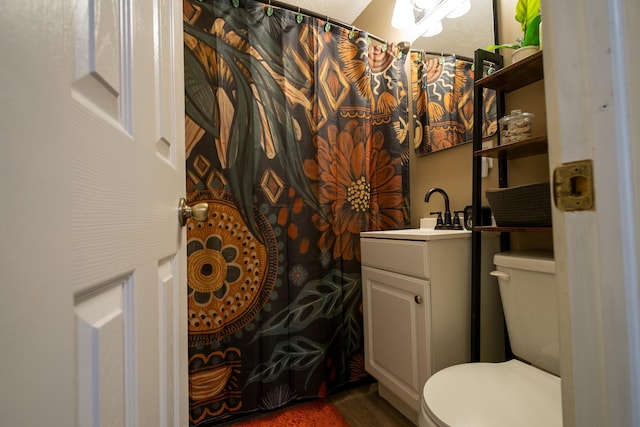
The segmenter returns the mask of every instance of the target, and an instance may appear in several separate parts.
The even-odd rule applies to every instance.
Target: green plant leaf
[[[539,39],[539,27],[541,20],[539,13],[527,23],[527,27],[522,44],[522,46],[536,46],[540,44]]]
[[[491,50],[494,51],[498,49],[508,48],[511,49],[517,49],[521,47],[519,44],[503,44],[499,45],[491,45],[487,47],[487,50]]]
[[[523,32],[526,32],[528,24],[535,16],[540,14],[540,0],[518,0],[516,7],[516,13],[515,18],[521,25]]]

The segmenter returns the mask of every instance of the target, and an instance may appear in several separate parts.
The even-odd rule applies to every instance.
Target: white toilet
[[[494,260],[497,270],[490,274],[498,277],[502,302],[512,350],[517,359],[499,363],[470,363],[448,367],[430,376],[423,389],[423,396],[418,427],[456,427],[460,426],[521,427],[562,426],[561,388],[559,374],[559,343],[557,319],[557,290],[555,278],[555,264],[552,254],[537,252],[505,252],[494,255]]]

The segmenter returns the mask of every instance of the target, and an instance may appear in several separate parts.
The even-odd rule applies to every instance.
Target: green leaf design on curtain
[[[253,202],[254,180],[260,153],[255,142],[262,141],[266,156],[273,156],[287,173],[291,184],[310,206],[318,208],[317,197],[302,169],[303,161],[295,135],[295,127],[287,108],[287,98],[277,80],[285,77],[296,87],[302,86],[305,79],[294,67],[284,67],[282,44],[273,38],[267,27],[253,24],[251,41],[244,31],[234,31],[234,36],[251,45],[252,49],[239,49],[239,43],[232,44],[224,38],[213,35],[185,22],[183,30],[213,48],[220,61],[225,63],[233,77],[233,87],[224,89],[234,97],[235,114],[232,124],[226,157],[228,162],[229,181],[232,192],[238,196],[245,219],[255,236],[262,236],[251,214]],[[247,11],[240,9],[228,10],[232,6],[216,4],[223,10],[215,12],[225,16],[225,29],[229,31],[244,27],[254,19]],[[196,83],[185,86],[187,97],[199,113],[202,108],[196,101],[202,98],[202,77],[190,76]],[[205,130],[212,128],[202,113],[190,117]],[[263,122],[259,116],[260,110],[266,116]],[[208,4],[202,4],[202,8],[213,8]],[[256,38],[261,43],[252,43]],[[210,82],[214,86],[220,82]]]
[[[265,321],[254,340],[276,335],[287,335],[292,332],[298,332],[307,328],[311,323],[320,319],[331,319],[344,313],[351,314],[347,306],[359,300],[361,288],[361,279],[360,275],[344,273],[338,270],[333,270],[326,276],[319,280],[310,281],[294,300],[288,306]]]
[[[265,321],[253,341],[269,336],[280,336],[287,337],[283,344],[279,344],[268,362],[262,364],[254,369],[249,381],[269,381],[278,377],[282,370],[289,369],[301,370],[313,367],[324,358],[326,350],[338,344],[344,348],[342,355],[346,359],[362,347],[360,339],[363,335],[359,306],[361,302],[361,276],[357,274],[347,274],[338,270],[333,270],[322,279],[309,282],[296,298],[288,306]],[[323,319],[330,321],[342,317],[342,328],[337,328],[327,343],[319,343],[305,338],[302,343],[292,344],[295,354],[288,354],[292,350],[286,341],[299,338],[295,334],[305,330],[314,322]],[[343,371],[349,363],[340,363]]]
[[[185,112],[190,117],[204,129],[217,137],[219,136],[219,130],[217,125],[219,122],[219,116],[218,105],[215,101],[211,85],[201,63],[189,49],[184,49],[185,73],[184,71],[185,87]]]
[[[270,359],[259,365],[252,372],[248,380],[249,383],[259,381],[268,383],[277,380],[283,371],[289,370],[300,371],[308,371],[307,380],[312,372],[318,365],[322,366],[322,362],[324,358],[326,347],[319,344],[302,336],[295,336],[286,341],[279,343],[271,355]]]

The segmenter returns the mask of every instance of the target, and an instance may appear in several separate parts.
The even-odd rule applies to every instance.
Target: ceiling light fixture
[[[457,18],[462,16],[466,14],[471,8],[471,4],[470,0],[465,0],[451,12],[445,17],[450,18]]]
[[[437,5],[438,1],[439,0],[415,0],[414,3],[416,7],[421,9],[426,10],[430,9]]]
[[[429,37],[438,34],[442,29],[442,20],[445,18],[454,18],[462,16],[470,10],[471,5],[470,0],[395,0],[395,4],[391,22],[392,27],[398,29],[407,30],[409,42],[414,42],[419,36]]]
[[[391,22],[392,27],[398,29],[406,29],[411,27],[414,23],[413,7],[411,1],[412,0],[396,0]]]
[[[422,34],[422,37],[432,37],[441,33],[443,29],[442,21],[438,21],[428,29]]]

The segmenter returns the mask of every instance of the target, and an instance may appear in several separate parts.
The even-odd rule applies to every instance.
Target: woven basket
[[[491,189],[486,191],[486,195],[497,225],[505,227],[552,227],[551,211],[550,188],[549,182],[544,182],[507,188]]]

